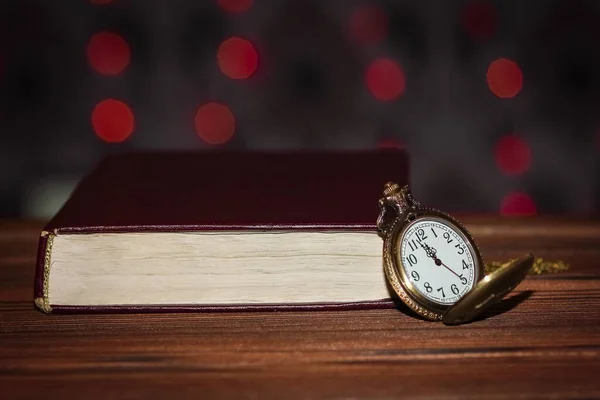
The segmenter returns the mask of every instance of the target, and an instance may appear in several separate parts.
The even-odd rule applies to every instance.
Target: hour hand
[[[421,245],[426,252],[427,256],[431,258],[436,258],[436,250],[432,248],[426,244],[420,242]]]

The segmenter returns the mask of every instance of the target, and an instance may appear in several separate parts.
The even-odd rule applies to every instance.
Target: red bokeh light
[[[372,62],[367,69],[365,77],[367,87],[374,97],[381,101],[390,101],[395,99],[403,94],[405,87],[405,78],[402,70],[392,59],[382,58]]]
[[[381,140],[378,147],[382,149],[404,149],[406,148],[405,144],[398,140],[394,139],[387,138]]]
[[[473,1],[464,8],[462,16],[462,23],[464,28],[471,37],[477,39],[486,39],[491,37],[496,32],[497,26],[497,12],[493,5],[485,1]]]
[[[116,75],[122,72],[130,63],[130,50],[128,44],[120,35],[107,31],[94,34],[88,45],[87,54],[90,65],[99,73],[105,75]]]
[[[246,11],[253,5],[254,1],[252,0],[217,0],[217,4],[226,11],[233,13],[238,13]]]
[[[252,43],[244,39],[235,37],[224,40],[219,47],[217,54],[217,58],[220,69],[227,77],[234,79],[245,79],[250,77],[256,70],[258,66],[258,55]]]
[[[92,113],[91,121],[96,135],[106,142],[121,142],[127,139],[133,132],[135,122],[133,113],[129,107],[123,102],[113,99],[107,99],[97,104]]]
[[[497,143],[495,149],[495,158],[498,168],[504,173],[510,175],[518,175],[527,171],[531,167],[532,158],[530,149],[526,141],[516,135],[508,135],[501,138]]]
[[[205,142],[214,145],[223,144],[227,142],[233,137],[235,130],[235,118],[229,108],[225,105],[216,102],[212,102],[200,106],[195,117],[195,125],[197,133]]]
[[[494,61],[489,66],[486,77],[489,88],[495,95],[501,98],[511,98],[517,95],[521,90],[523,82],[523,75],[518,65],[513,61],[502,58]]]
[[[537,213],[537,209],[535,203],[531,197],[526,194],[517,192],[514,192],[509,194],[503,199],[500,210],[502,215],[511,216],[517,216],[534,215]]]
[[[367,4],[356,9],[352,16],[350,24],[351,33],[355,40],[360,43],[375,44],[385,40],[388,34],[389,28],[389,19],[385,12],[378,5],[372,4]]]

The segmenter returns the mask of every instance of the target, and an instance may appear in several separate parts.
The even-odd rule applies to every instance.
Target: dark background
[[[137,149],[239,150],[408,148],[411,158],[413,192],[424,203],[450,211],[516,214],[594,214],[600,207],[600,1],[361,1],[175,0],[171,1],[129,0],[56,1],[0,0],[0,217],[48,218],[67,197],[75,184],[104,154]]]

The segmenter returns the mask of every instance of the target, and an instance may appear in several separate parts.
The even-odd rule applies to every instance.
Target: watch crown
[[[385,238],[388,233],[388,230],[393,219],[405,212],[405,211],[418,205],[411,196],[409,187],[405,185],[402,189],[397,183],[391,182],[387,182],[384,186],[384,197],[378,200],[381,211],[377,221],[378,232],[380,236]]]
[[[383,192],[385,196],[390,196],[400,192],[401,188],[400,187],[397,183],[391,182],[387,182],[384,186],[384,190]]]

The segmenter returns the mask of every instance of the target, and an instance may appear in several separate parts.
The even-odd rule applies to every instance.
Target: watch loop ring
[[[389,231],[394,219],[410,210],[417,208],[420,206],[419,202],[414,199],[408,185],[401,188],[397,183],[389,182],[384,185],[384,197],[380,199],[378,203],[381,211],[377,220],[377,224],[378,235],[383,238],[388,235]]]

